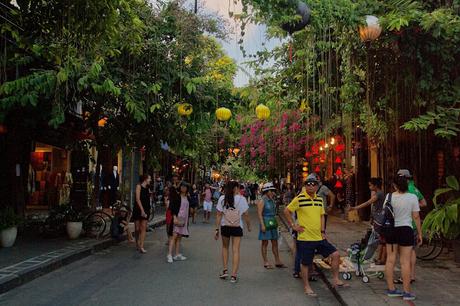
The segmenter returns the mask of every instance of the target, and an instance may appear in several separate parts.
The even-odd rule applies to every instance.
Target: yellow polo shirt
[[[325,214],[323,203],[323,199],[315,194],[313,198],[309,196],[306,192],[303,192],[296,197],[292,201],[287,207],[290,212],[296,212],[297,216],[298,224],[305,229],[303,233],[298,233],[297,240],[302,241],[319,241],[323,240],[321,233],[321,216]]]

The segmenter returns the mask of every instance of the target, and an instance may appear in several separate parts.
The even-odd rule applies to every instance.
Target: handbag
[[[264,223],[266,230],[273,230],[278,228],[278,223],[276,217],[272,216],[274,217],[269,217],[264,219]]]
[[[175,226],[179,227],[183,227],[185,226],[185,222],[184,218],[178,217],[177,218],[177,222],[174,223]]]

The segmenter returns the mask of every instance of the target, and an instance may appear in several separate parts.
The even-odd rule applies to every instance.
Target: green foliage
[[[22,220],[19,215],[15,213],[14,209],[11,207],[5,207],[0,210],[0,231],[6,229],[16,226],[20,225],[22,221]]]
[[[434,196],[433,201],[436,207],[426,216],[422,226],[423,231],[431,236],[435,234],[440,234],[449,239],[456,239],[460,234],[460,195],[459,191],[460,191],[458,180],[453,176],[446,177],[446,182],[448,187],[437,189]],[[439,202],[439,198],[443,199],[441,203]]]

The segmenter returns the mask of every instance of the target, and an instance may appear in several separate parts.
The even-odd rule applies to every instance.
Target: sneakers
[[[387,290],[386,293],[388,297],[401,297],[405,294],[403,292],[397,289],[393,290]]]
[[[176,261],[183,261],[187,259],[186,257],[181,254],[179,254],[175,256],[172,258]]]
[[[169,263],[173,263],[173,259],[172,255],[167,255],[167,262]]]
[[[413,294],[408,292],[404,292],[403,295],[403,300],[408,301],[410,301],[415,300],[416,296]]]

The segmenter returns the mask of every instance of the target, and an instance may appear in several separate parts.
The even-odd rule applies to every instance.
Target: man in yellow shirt
[[[311,289],[308,278],[308,267],[312,265],[314,256],[316,251],[324,257],[331,257],[331,265],[333,276],[333,283],[335,287],[344,287],[345,285],[339,278],[339,265],[340,257],[339,253],[335,247],[327,241],[325,230],[325,212],[323,203],[323,199],[316,194],[319,184],[319,182],[315,174],[310,174],[307,178],[305,184],[305,191],[301,192],[284,210],[285,215],[291,228],[298,233],[296,246],[301,259],[301,269],[305,293],[310,296],[317,296],[315,292]],[[294,223],[292,216],[294,212],[297,214],[297,220],[298,224]]]

